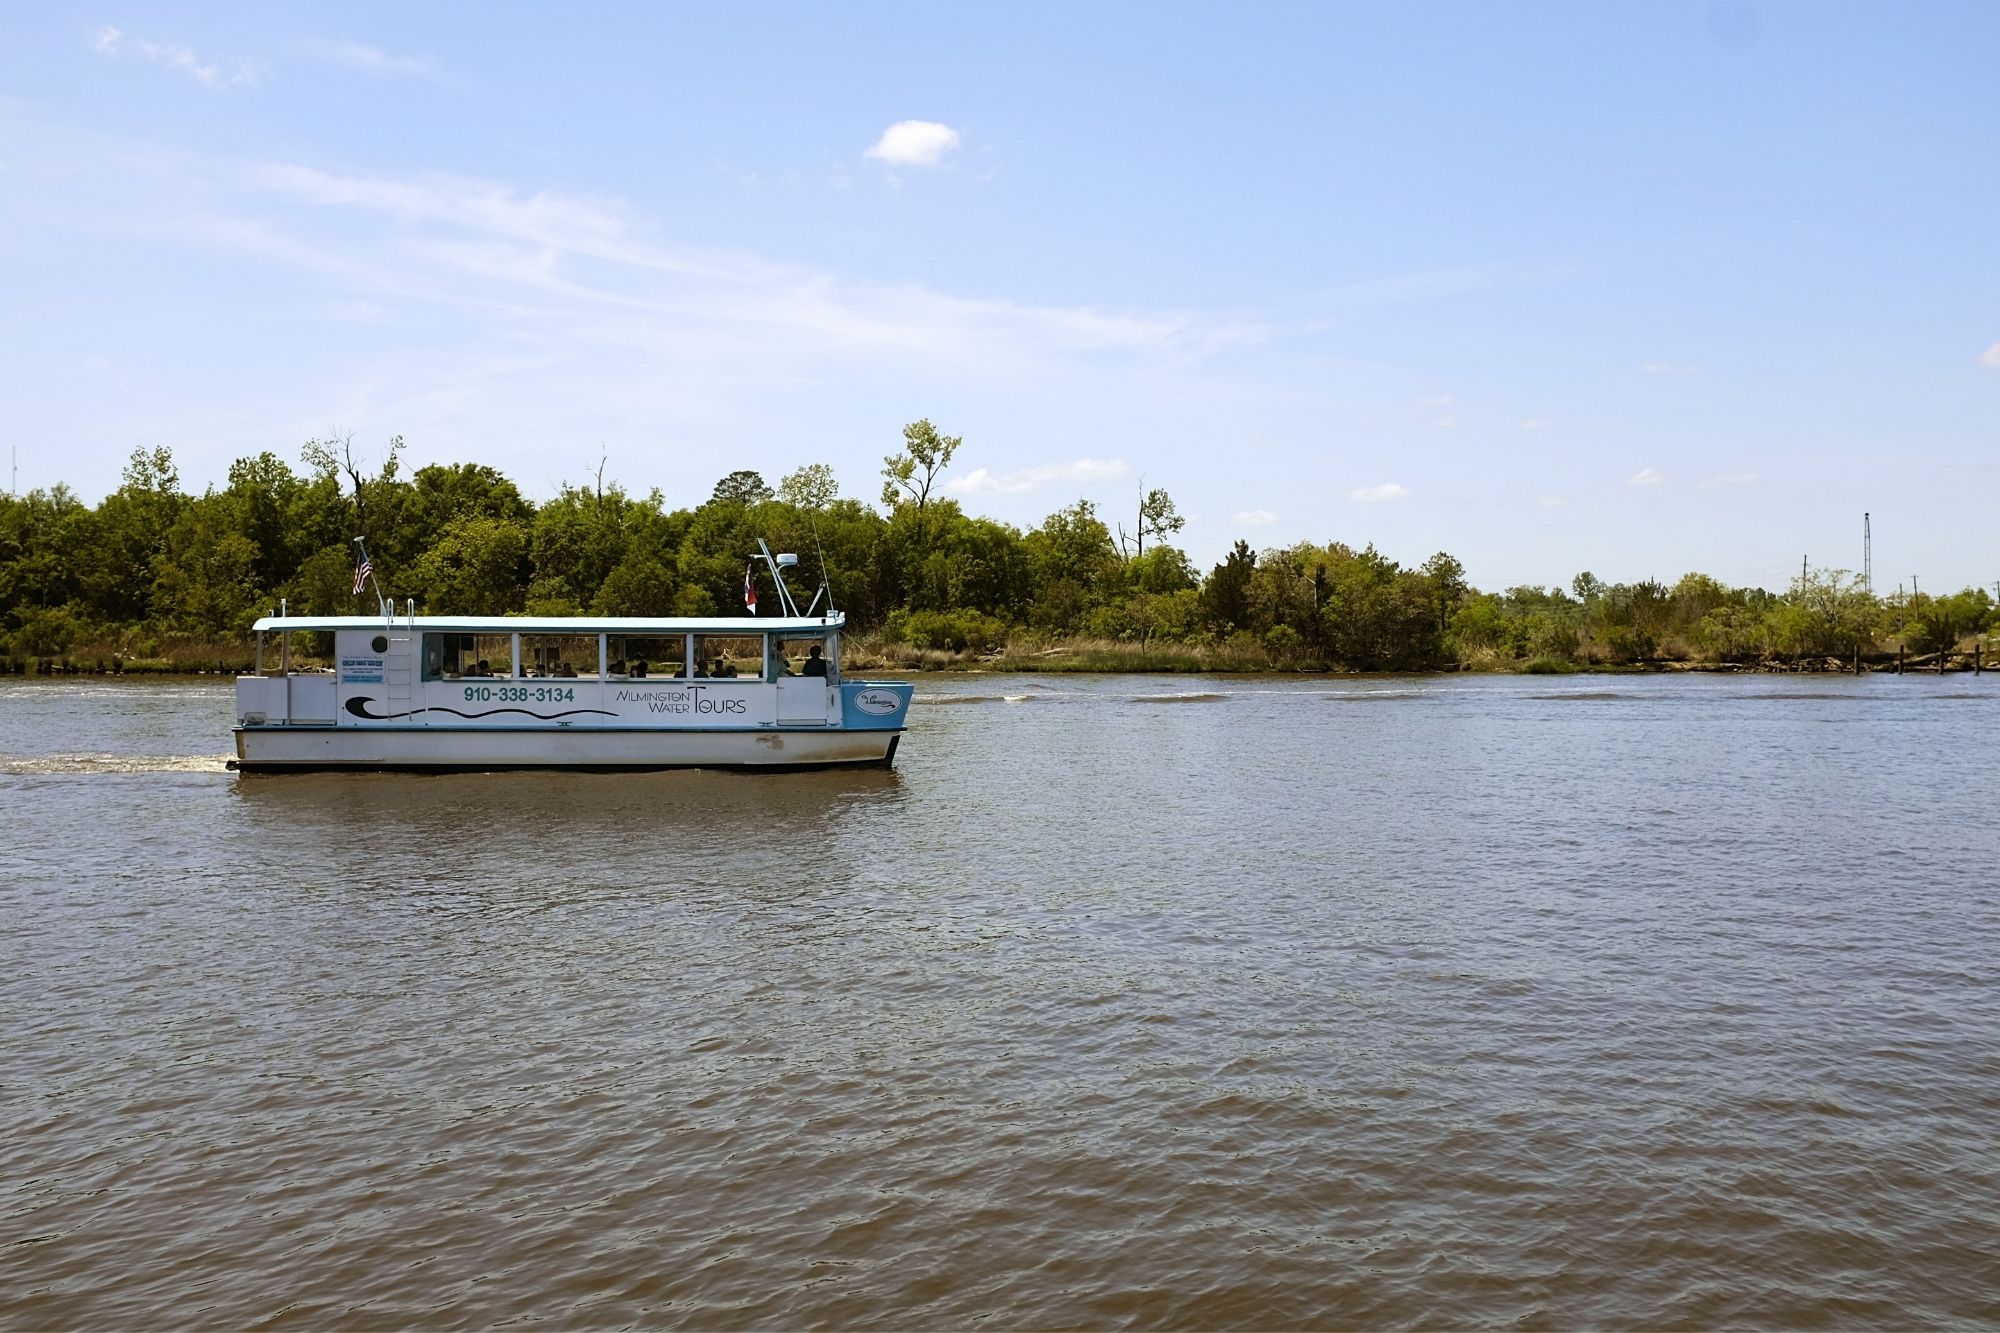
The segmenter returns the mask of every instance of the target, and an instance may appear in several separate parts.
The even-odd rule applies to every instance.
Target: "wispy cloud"
[[[1552,420],[1547,418],[1529,418],[1522,420],[1519,424],[1518,429],[1525,432],[1539,431],[1545,429],[1553,424]]]
[[[439,62],[431,55],[395,54],[367,44],[341,41],[319,43],[313,48],[316,54],[334,63],[372,75],[435,78],[441,73]]]
[[[896,166],[931,168],[939,166],[945,157],[961,144],[961,136],[957,130],[939,122],[916,120],[903,120],[890,125],[874,145],[865,151],[864,156]]]
[[[1653,361],[1642,364],[1639,368],[1642,373],[1650,375],[1671,375],[1689,373],[1699,368],[1692,364],[1667,361]]]
[[[964,477],[946,484],[947,489],[960,494],[973,495],[1018,494],[1029,492],[1055,482],[1074,482],[1083,483],[1120,479],[1131,474],[1123,459],[1082,458],[1071,462],[1040,465],[1006,473],[996,473],[984,468],[975,469]]]
[[[1248,526],[1265,526],[1278,522],[1278,515],[1266,510],[1257,509],[1237,512],[1232,517],[1234,522]]]
[[[1425,397],[1418,400],[1414,415],[1435,429],[1451,429],[1456,425],[1453,410],[1453,397],[1448,392]]]
[[[1349,498],[1355,501],[1365,503],[1375,503],[1401,500],[1410,494],[1409,488],[1401,484],[1392,482],[1378,485],[1359,488],[1349,492]]]
[[[233,70],[225,70],[221,64],[203,61],[190,47],[175,43],[163,43],[135,37],[114,26],[105,25],[93,34],[91,45],[96,52],[108,59],[118,59],[128,53],[144,61],[170,68],[215,91],[223,91],[256,84],[265,77],[265,67],[258,61],[240,61]]]
[[[1981,363],[1991,368],[2000,369],[2000,342],[1995,342],[1979,358]]]
[[[1758,482],[1759,478],[1756,472],[1744,471],[1717,474],[1701,481],[1699,485],[1704,488],[1711,488],[1749,485]]]
[[[1626,484],[1631,487],[1654,487],[1662,484],[1666,479],[1664,474],[1649,466],[1642,469],[1630,477]]]
[[[1088,307],[1035,306],[939,293],[922,287],[843,280],[825,272],[772,262],[740,252],[704,251],[651,240],[647,223],[611,200],[517,190],[493,181],[442,175],[401,178],[346,175],[290,163],[250,168],[251,184],[309,203],[381,217],[407,230],[394,254],[419,262],[428,283],[443,275],[474,278],[490,293],[495,282],[582,307],[619,309],[684,328],[696,314],[712,325],[782,329],[849,358],[876,349],[970,365],[984,356],[994,370],[1023,355],[1146,354],[1181,362],[1248,335],[1241,326],[1174,314],[1110,312]],[[384,272],[385,281],[417,281],[418,275]],[[379,244],[365,262],[385,264]],[[603,264],[624,267],[623,275],[604,271]]]
[[[1545,509],[1557,509],[1565,507],[1570,503],[1568,497],[1550,494],[1537,497],[1535,504],[1539,507]]]
[[[660,216],[613,196],[589,196],[458,174],[338,172],[316,163],[247,161],[33,122],[9,142],[24,163],[69,192],[51,201],[122,234],[121,243],[169,258],[219,253],[332,326],[380,329],[294,371],[284,388],[241,399],[243,416],[287,417],[301,400],[314,404],[309,423],[386,421],[411,437],[458,438],[479,420],[497,457],[540,460],[530,441],[568,430],[625,440],[635,419],[661,424],[687,438],[731,443],[790,434],[787,401],[848,394],[886,415],[920,376],[942,405],[1042,384],[1057,396],[1089,383],[1082,422],[1109,396],[1129,395],[1171,420],[1175,403],[1238,402],[1251,391],[1217,351],[1266,334],[1236,313],[1044,303],[879,279],[745,250],[689,244],[674,237]],[[1027,455],[981,451],[989,472],[970,485],[1002,510],[1026,487],[1088,484],[1130,474],[1081,426],[1078,434]],[[79,182],[119,181],[115,214]],[[241,447],[227,433],[210,430],[214,449]],[[1029,469],[1051,458],[1098,461]]]

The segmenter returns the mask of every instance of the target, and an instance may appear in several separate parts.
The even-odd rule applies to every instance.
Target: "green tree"
[[[1163,488],[1144,489],[1142,480],[1131,554],[1133,558],[1144,557],[1146,539],[1150,536],[1161,541],[1182,529],[1186,521],[1178,513],[1169,493]],[[1121,530],[1119,546],[1122,552],[1125,546]]]
[[[258,547],[243,533],[244,517],[228,493],[211,491],[183,506],[153,566],[152,613],[156,624],[170,634],[191,638],[214,638],[247,633],[258,604]]]
[[[607,575],[594,600],[592,610],[597,615],[659,617],[673,615],[678,587],[672,572],[658,559],[635,552],[629,555]]]
[[[529,538],[519,524],[479,513],[464,513],[449,521],[436,540],[414,563],[408,580],[419,590],[424,607],[437,614],[494,615],[521,610],[529,565]]]
[[[302,459],[318,478],[345,479],[351,488],[352,530],[344,536],[362,536],[377,554],[392,558],[404,554],[399,547],[397,531],[402,488],[399,482],[400,456],[406,445],[401,435],[390,439],[379,467],[372,475],[354,449],[352,432],[322,440],[309,440],[302,448]]]
[[[801,510],[816,513],[829,507],[838,498],[838,485],[832,468],[826,464],[816,463],[803,466],[781,479],[776,497],[786,504]]]
[[[1903,631],[1912,648],[1921,653],[1948,653],[1956,648],[1961,639],[1984,630],[1991,621],[1992,603],[1984,589],[1966,589],[1958,593],[1945,596],[1923,595],[1913,599],[1906,612]]]
[[[1215,566],[1203,590],[1205,608],[1211,620],[1225,632],[1249,628],[1249,588],[1258,560],[1247,542],[1239,539],[1223,562]]]
[[[729,474],[717,482],[712,493],[710,503],[743,505],[752,507],[766,503],[774,498],[774,494],[759,473],[751,470],[740,470]]]
[[[919,516],[919,531],[923,514],[930,501],[938,477],[948,467],[963,438],[943,436],[926,417],[903,428],[904,450],[884,458],[882,501],[884,507],[892,510],[906,503],[914,504]]]

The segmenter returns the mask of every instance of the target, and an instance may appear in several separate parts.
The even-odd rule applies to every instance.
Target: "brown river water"
[[[2000,1325],[2000,678],[1158,678],[926,678],[894,773],[250,777],[226,773],[228,685],[0,682],[0,1326],[1270,1327],[1274,1326],[1955,1327]]]

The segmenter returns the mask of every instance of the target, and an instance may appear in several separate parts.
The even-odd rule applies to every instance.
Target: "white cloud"
[[[2000,369],[2000,342],[1996,342],[1983,353],[1979,359],[1982,364],[1995,369]]]
[[[238,447],[250,417],[300,419],[307,434],[331,422],[387,422],[410,438],[461,439],[476,421],[496,428],[494,448],[552,487],[561,473],[524,442],[571,429],[618,443],[634,421],[666,422],[689,438],[726,441],[779,437],[792,401],[849,393],[886,418],[920,377],[945,405],[1041,385],[1057,397],[1087,383],[1086,415],[1112,396],[1233,404],[1251,392],[1208,361],[1218,349],[1261,334],[1229,313],[1024,303],[1005,296],[889,281],[756,253],[681,243],[659,216],[623,201],[445,173],[345,173],[299,162],[257,162],[39,125],[21,141],[50,179],[120,181],[116,215],[76,186],[62,199],[130,245],[173,256],[222,254],[334,329],[327,355],[260,401],[232,400],[229,428],[200,426],[215,450]],[[991,496],[959,496],[1004,510],[1022,485],[1117,490],[1124,462],[1011,472],[1032,462],[1114,457],[1082,435],[1025,456],[981,448]],[[421,339],[420,329],[455,331],[450,338]],[[380,339],[351,336],[365,326],[383,330]]]
[[[1417,417],[1428,421],[1434,429],[1452,429],[1455,425],[1455,418],[1452,413],[1453,399],[1452,395],[1445,393],[1426,397],[1418,400],[1415,411]]]
[[[873,146],[866,150],[864,156],[893,165],[929,168],[939,166],[945,156],[959,146],[961,137],[958,131],[942,123],[917,120],[903,120],[890,125]]]
[[[738,252],[707,252],[647,240],[645,225],[613,201],[513,189],[493,181],[442,175],[401,178],[352,176],[289,164],[253,167],[252,184],[316,204],[382,215],[413,230],[401,250],[433,267],[593,306],[643,312],[680,327],[695,313],[727,326],[776,327],[855,353],[886,349],[967,364],[984,357],[997,370],[1008,351],[1051,354],[1149,352],[1180,361],[1258,334],[1237,324],[1202,322],[1176,314],[1126,314],[1085,307],[1050,307],[948,295],[920,287],[844,281],[824,272],[775,263]],[[578,258],[628,267],[625,277],[599,276]]]
[[[960,494],[973,495],[1017,494],[1029,492],[1054,482],[1090,482],[1120,479],[1129,475],[1129,469],[1122,459],[1108,460],[1084,458],[1066,463],[1040,465],[1007,473],[995,473],[985,468],[975,469],[962,478],[947,483],[946,489]]]
[[[1278,521],[1278,516],[1272,512],[1260,509],[1237,512],[1232,517],[1234,522],[1248,526],[1264,526],[1272,524]]]
[[[1713,488],[1754,484],[1759,480],[1758,473],[1746,471],[1718,474],[1699,483],[1703,488]]]
[[[1639,368],[1641,372],[1650,375],[1670,375],[1688,373],[1698,368],[1691,364],[1675,362],[1656,361],[1642,364]]]
[[[94,50],[107,59],[117,59],[128,51],[145,61],[174,69],[206,87],[216,91],[226,91],[233,87],[252,85],[261,81],[265,72],[262,64],[252,61],[239,62],[234,71],[225,71],[220,64],[203,62],[190,47],[173,43],[161,43],[133,37],[114,26],[106,25],[94,32],[91,43]]]
[[[1530,418],[1520,421],[1518,429],[1525,432],[1542,430],[1553,424],[1552,420],[1547,418]]]
[[[1546,509],[1557,509],[1565,507],[1570,503],[1569,498],[1558,495],[1544,495],[1536,498],[1535,503],[1538,507]]]
[[[1391,482],[1357,489],[1349,492],[1349,498],[1361,503],[1374,503],[1399,500],[1408,496],[1410,492],[1408,488],[1398,483]]]
[[[1649,487],[1661,485],[1666,479],[1665,475],[1650,467],[1645,467],[1628,479],[1627,485],[1633,487]]]
[[[409,76],[433,78],[440,73],[439,65],[434,57],[427,55],[398,55],[366,44],[351,42],[330,42],[321,44],[315,49],[326,59],[353,69],[380,76]]]

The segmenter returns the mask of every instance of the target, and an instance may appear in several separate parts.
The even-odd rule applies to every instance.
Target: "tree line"
[[[831,468],[809,464],[771,486],[755,471],[730,472],[699,506],[669,510],[658,489],[638,496],[597,471],[537,505],[493,467],[435,463],[404,474],[400,436],[371,461],[357,453],[351,436],[306,442],[296,467],[270,451],[234,462],[223,485],[188,494],[167,448],[135,451],[116,491],[91,507],[63,484],[0,500],[0,646],[17,658],[115,653],[148,658],[174,644],[243,639],[252,620],[283,601],[297,614],[352,614],[374,610],[373,592],[354,595],[355,535],[364,537],[385,593],[439,614],[717,615],[741,611],[743,567],[758,538],[799,554],[809,582],[824,577],[855,628],[922,649],[983,653],[1020,640],[1088,640],[1220,652],[1233,662],[1289,668],[1422,669],[1450,664],[1792,661],[1853,656],[1893,642],[1923,654],[1944,651],[2000,623],[1986,589],[1877,597],[1846,571],[1810,571],[1782,592],[1728,586],[1706,575],[1611,585],[1580,573],[1567,588],[1472,589],[1460,562],[1442,551],[1414,567],[1338,542],[1256,550],[1243,540],[1205,574],[1171,541],[1184,523],[1166,489],[1140,487],[1129,521],[1080,498],[1027,530],[965,513],[940,485],[961,443],[924,420],[905,426],[900,449],[885,457],[878,505],[842,496]]]

